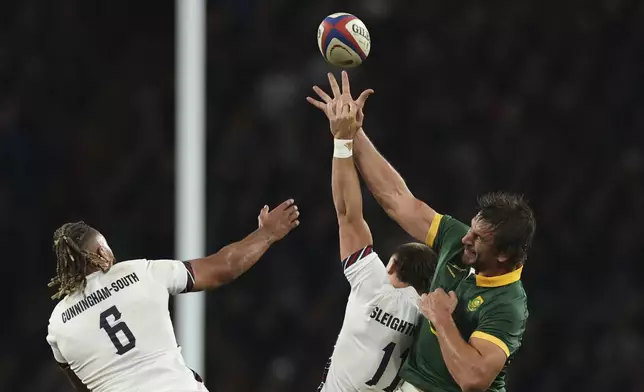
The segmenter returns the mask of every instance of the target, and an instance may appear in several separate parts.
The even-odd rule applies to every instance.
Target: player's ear
[[[110,249],[101,245],[102,246],[98,246],[97,253],[101,260],[105,262],[106,266],[108,266],[112,264],[114,260],[114,257]]]
[[[497,261],[500,263],[507,263],[509,259],[509,256],[506,254],[508,253],[500,252],[497,256]]]
[[[396,271],[396,264],[395,266],[396,261],[394,256],[391,256],[387,265],[386,268],[388,275],[391,275],[395,273]]]
[[[100,258],[104,260],[108,260],[109,257],[104,247],[103,246],[99,246],[97,249],[97,252],[96,252]]]

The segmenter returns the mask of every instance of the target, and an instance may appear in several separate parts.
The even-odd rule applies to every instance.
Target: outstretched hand
[[[266,231],[270,235],[272,240],[276,241],[281,239],[287,235],[292,230],[299,225],[299,210],[293,199],[289,199],[280,204],[280,205],[271,211],[269,211],[268,205],[263,207],[258,216],[258,228]]]
[[[306,98],[308,102],[325,113],[330,121],[332,113],[328,109],[332,107],[335,108],[335,105],[329,105],[330,103],[334,103],[339,100],[343,101],[343,103],[348,103],[353,102],[357,108],[356,122],[357,120],[358,129],[362,126],[364,119],[364,114],[363,110],[367,99],[370,95],[374,93],[374,89],[368,89],[362,92],[356,100],[354,101],[351,95],[350,88],[349,78],[346,71],[342,71],[342,89],[341,89],[332,73],[328,73],[329,84],[330,84],[332,90],[333,98],[318,86],[313,86],[313,89],[322,101],[317,100],[311,97]]]
[[[357,105],[352,101],[346,102],[342,100],[337,100],[327,103],[326,111],[330,121],[331,131],[335,139],[344,139],[346,140],[353,139],[355,135],[360,127],[357,121],[357,116],[358,112]]]

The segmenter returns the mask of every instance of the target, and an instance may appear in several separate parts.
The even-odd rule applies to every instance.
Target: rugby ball
[[[318,46],[322,56],[331,64],[343,68],[351,68],[356,67],[361,64],[369,55],[371,44],[371,39],[367,28],[363,22],[355,16],[351,14],[342,12],[332,14],[326,17],[319,26],[317,36]]]

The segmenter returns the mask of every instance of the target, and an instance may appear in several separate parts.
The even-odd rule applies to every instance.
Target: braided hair
[[[86,276],[91,269],[97,268],[105,272],[107,269],[99,256],[92,252],[87,251],[84,246],[89,237],[97,232],[83,221],[73,223],[67,223],[63,225],[54,232],[53,241],[53,250],[57,258],[56,276],[52,278],[48,286],[50,287],[59,286],[58,291],[50,298],[55,299],[60,299],[75,292],[84,290],[86,283]]]

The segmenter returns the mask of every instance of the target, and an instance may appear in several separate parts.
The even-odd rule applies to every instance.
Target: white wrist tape
[[[334,139],[334,147],[333,158],[348,158],[352,156],[353,146],[353,140],[349,139]]]

